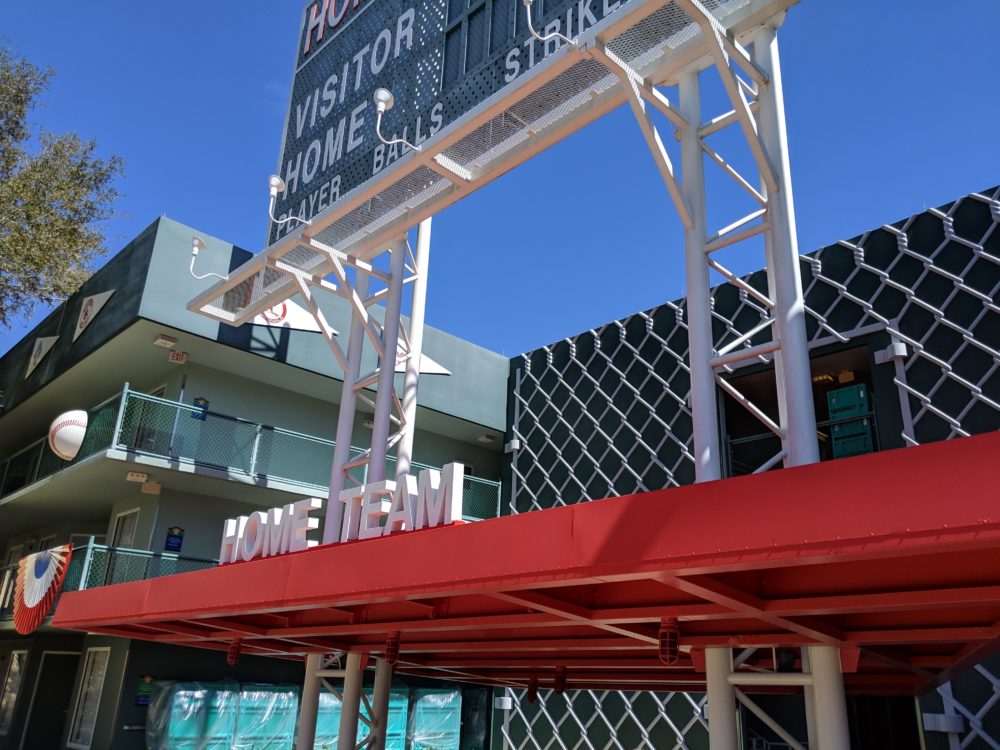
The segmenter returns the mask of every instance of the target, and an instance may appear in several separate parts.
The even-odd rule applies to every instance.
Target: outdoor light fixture
[[[485,444],[492,444],[495,440],[494,436],[487,434],[481,434],[477,439],[478,442]]]
[[[421,147],[414,145],[403,139],[398,139],[387,140],[381,133],[381,124],[384,113],[390,110],[394,107],[395,102],[393,94],[388,90],[384,88],[378,88],[374,93],[373,99],[376,106],[376,134],[379,140],[385,145],[402,144],[417,152],[421,151]]]
[[[228,665],[232,667],[236,666],[238,664],[242,650],[242,639],[234,639],[230,644],[227,654],[226,660]]]
[[[282,225],[293,221],[297,221],[306,225],[310,225],[311,221],[295,216],[291,216],[279,219],[274,216],[274,209],[278,193],[286,191],[287,186],[284,180],[280,176],[271,174],[268,179],[269,195],[269,218],[278,225]]]
[[[557,666],[554,681],[554,692],[557,694],[561,694],[565,691],[566,683],[566,666]]]
[[[192,236],[192,255],[189,270],[192,277],[199,280],[211,277],[217,278],[223,281],[228,281],[228,277],[218,274],[210,272],[205,274],[199,275],[194,272],[194,265],[200,251],[206,248],[206,244],[199,236]]]
[[[385,662],[391,666],[393,666],[398,662],[400,641],[398,632],[392,632],[387,638],[385,649],[385,654],[384,658]]]
[[[365,418],[362,423],[365,428],[369,429],[373,429],[374,425],[374,420],[370,418]]]
[[[661,662],[666,665],[674,665],[678,663],[679,659],[679,641],[680,633],[677,618],[663,618],[658,633],[658,656]]]
[[[531,14],[531,8],[534,0],[521,0],[526,8],[527,26],[530,34],[538,41],[544,43],[555,39],[559,39],[573,47],[578,47],[578,40],[569,38],[557,32],[555,32],[542,36],[533,28]]]
[[[177,344],[177,339],[171,336],[164,334],[160,334],[153,340],[154,345],[168,349],[172,348]]]

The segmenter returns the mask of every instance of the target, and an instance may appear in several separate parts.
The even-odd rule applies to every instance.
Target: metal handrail
[[[191,464],[217,467],[233,473],[255,477],[270,477],[305,487],[326,488],[325,484],[312,482],[301,476],[287,476],[260,470],[259,449],[265,433],[269,440],[276,436],[330,449],[331,453],[335,445],[333,440],[203,409],[176,401],[133,391],[126,382],[121,392],[89,410],[92,415],[112,403],[118,401],[113,427],[107,441],[101,440],[101,446],[91,446],[98,449],[111,448],[139,454],[169,458]],[[175,418],[168,450],[143,448],[136,439],[144,429],[152,429],[152,425],[145,423],[141,413],[137,422],[129,426],[131,438],[125,432],[124,418],[132,403],[147,403],[162,406],[178,414],[185,412],[203,420],[221,420],[231,424],[244,426],[253,430],[253,443],[248,452],[249,460],[245,465],[234,466],[211,461],[208,456],[195,454],[181,457],[175,448],[178,424]],[[5,495],[6,476],[12,462],[32,451],[40,451],[39,457],[33,458],[24,482],[12,491],[28,486],[39,480],[43,461],[46,439],[40,438],[0,462],[0,496]],[[481,488],[488,495],[496,493],[495,515],[499,515],[501,482],[467,475],[466,480]],[[436,467],[416,461],[411,464],[414,469],[436,469]],[[53,466],[44,476],[55,473],[69,464],[61,463]],[[365,449],[351,446],[352,456],[362,453]],[[94,453],[92,449],[89,454],[78,456],[77,462]]]

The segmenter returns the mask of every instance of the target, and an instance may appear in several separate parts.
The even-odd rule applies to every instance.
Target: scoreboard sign
[[[304,11],[279,170],[288,188],[278,196],[275,212],[280,219],[292,215],[310,219],[406,154],[407,146],[385,146],[376,138],[373,93],[380,86],[393,92],[396,106],[383,117],[382,133],[387,139],[400,138],[417,145],[456,121],[560,48],[561,41],[538,42],[529,34],[522,0],[312,0]],[[558,32],[574,38],[620,8],[628,0],[538,0],[532,7],[533,26],[542,34]],[[295,221],[270,228],[270,243],[296,228]]]

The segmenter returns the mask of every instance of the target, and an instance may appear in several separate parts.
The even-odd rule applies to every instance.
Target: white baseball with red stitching
[[[86,411],[80,410],[72,410],[59,415],[53,422],[50,428],[48,436],[48,444],[51,450],[60,458],[66,461],[72,461],[76,456],[82,444],[88,425],[88,415]]]

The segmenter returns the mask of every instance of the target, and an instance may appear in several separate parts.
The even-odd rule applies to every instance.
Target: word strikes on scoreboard
[[[439,471],[428,469],[421,471],[418,477],[406,476],[403,482],[387,480],[345,490],[340,494],[339,501],[344,506],[340,542],[381,537],[400,532],[449,524],[462,519],[464,466],[453,462]],[[310,498],[267,510],[257,511],[249,515],[226,520],[219,557],[220,565],[306,550],[318,544],[308,538],[308,532],[318,529],[319,520],[309,515],[323,508],[323,499]]]
[[[419,146],[442,129],[463,119],[476,107],[562,47],[556,38],[541,44],[529,34],[522,0],[312,0],[305,8],[278,172],[288,187],[276,201],[276,215],[282,219],[292,215],[310,220],[406,154],[409,148],[398,143],[387,147],[376,137],[373,92],[381,86],[393,92],[396,106],[385,114],[381,132],[389,140],[400,138]],[[546,0],[533,6],[535,26],[546,36],[556,32],[577,37],[622,6],[628,0]],[[297,221],[271,226],[271,243],[298,227]]]

